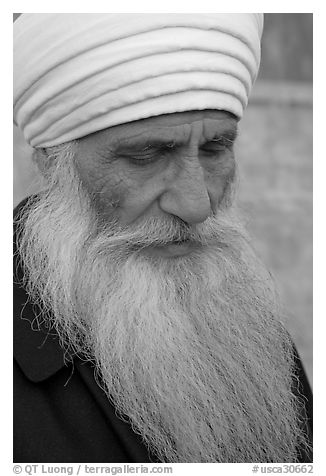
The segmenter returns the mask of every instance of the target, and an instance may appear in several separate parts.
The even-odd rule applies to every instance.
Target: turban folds
[[[21,15],[14,25],[14,121],[21,128],[28,143],[34,147],[46,147],[60,144],[112,126],[163,114],[194,110],[215,109],[229,111],[241,119],[253,83],[257,75],[260,61],[260,41],[263,25],[262,14],[149,14],[37,13]]]

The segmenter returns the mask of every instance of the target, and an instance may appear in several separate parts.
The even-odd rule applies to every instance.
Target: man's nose
[[[183,160],[183,164],[176,166],[173,176],[168,178],[168,183],[167,188],[160,198],[159,202],[161,210],[174,216],[178,217],[188,224],[202,223],[212,214],[212,206],[205,178],[204,172],[197,158],[191,158],[188,164],[187,159]]]

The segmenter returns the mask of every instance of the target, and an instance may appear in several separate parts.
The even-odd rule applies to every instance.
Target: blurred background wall
[[[312,275],[312,174],[313,167],[312,144],[312,112],[313,14],[266,14],[264,32],[262,42],[262,59],[260,73],[254,89],[247,112],[240,124],[241,132],[237,147],[237,153],[241,177],[240,186],[240,204],[248,220],[248,226],[254,238],[257,250],[276,278],[286,311],[287,319],[286,324],[297,346],[310,380],[312,384],[312,332],[313,328]]]
[[[246,113],[240,125],[240,135],[236,149],[240,173],[239,204],[245,216],[257,250],[276,278],[286,311],[286,324],[298,348],[311,383],[312,379],[312,110],[313,14],[283,14],[265,14],[265,25],[262,43],[262,58],[261,69]],[[14,205],[29,194],[38,190],[38,174],[31,161],[31,151],[18,130],[14,127]],[[20,14],[13,14],[15,19]]]

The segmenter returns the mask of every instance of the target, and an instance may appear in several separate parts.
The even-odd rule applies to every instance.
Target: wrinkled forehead
[[[235,139],[237,132],[238,119],[232,114],[226,111],[208,110],[203,111],[191,111],[161,115],[120,125],[103,130],[79,139],[79,148],[84,150],[94,147],[108,146],[114,148],[115,146],[128,145],[140,146],[156,142],[178,145],[184,145],[192,143],[199,144],[224,136]]]

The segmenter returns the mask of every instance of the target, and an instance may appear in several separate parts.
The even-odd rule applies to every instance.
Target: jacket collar
[[[13,331],[13,346],[14,356],[19,366],[27,378],[33,382],[40,382],[48,378],[53,375],[65,365],[64,351],[60,344],[59,336],[53,329],[49,330],[44,324],[37,324],[37,316],[40,315],[40,309],[31,303],[27,294],[23,286],[23,272],[18,255],[16,243],[16,225],[14,222],[14,268],[13,311],[14,316]],[[14,217],[26,202],[25,199],[14,211]]]

